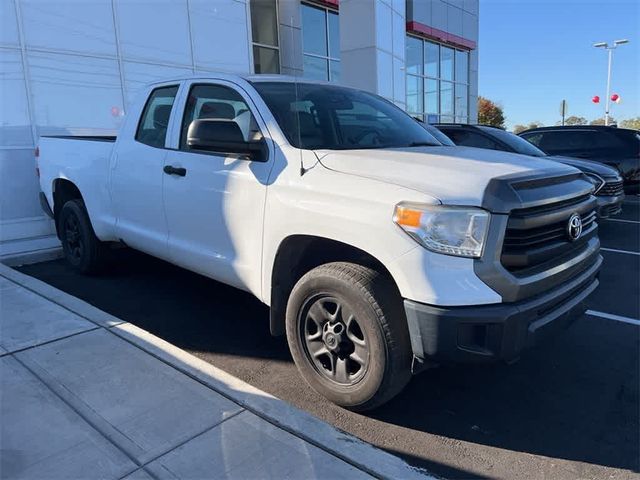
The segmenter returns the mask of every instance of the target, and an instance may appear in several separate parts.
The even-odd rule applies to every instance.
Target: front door
[[[245,93],[230,83],[221,81],[217,83],[192,83],[185,94],[182,120],[179,133],[175,131],[177,148],[168,152],[165,163],[164,198],[165,211],[169,230],[168,244],[171,260],[175,263],[226,283],[260,295],[260,276],[263,222],[267,183],[272,163],[272,151],[266,161],[253,161],[239,155],[193,150],[186,143],[187,129],[193,120],[205,118],[236,122],[246,139],[252,135],[267,134],[263,121],[254,115],[254,105]]]

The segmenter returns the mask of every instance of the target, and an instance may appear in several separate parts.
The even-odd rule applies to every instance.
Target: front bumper
[[[596,196],[597,204],[597,214],[599,218],[607,218],[611,216],[616,215],[620,213],[622,209],[622,205],[625,195],[621,194],[622,195],[610,196]]]
[[[583,302],[598,286],[598,274],[603,259],[599,255],[597,260],[584,271],[558,287],[539,295],[519,302],[480,306],[440,307],[422,304],[408,300],[404,301],[414,357],[414,372],[420,370],[422,364],[433,362],[441,364],[462,363],[478,363],[502,360],[509,362],[516,360],[524,348],[532,345],[541,337],[558,328],[569,324],[587,310]]]

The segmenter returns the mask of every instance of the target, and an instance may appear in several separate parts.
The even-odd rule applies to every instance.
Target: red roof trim
[[[461,48],[472,50],[477,48],[476,42],[464,38],[423,24],[415,21],[409,21],[406,25],[406,31],[417,34],[423,37],[449,44]]]
[[[315,4],[314,3],[320,6],[323,6],[335,9],[339,9],[339,0],[309,0],[310,5],[311,4]]]

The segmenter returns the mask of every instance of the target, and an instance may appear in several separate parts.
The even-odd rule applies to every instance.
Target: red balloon
[[[592,97],[592,102],[595,103],[599,103],[600,99],[600,97],[596,95],[597,96]]]
[[[611,100],[615,102],[616,101],[619,99],[619,95],[618,94],[615,94],[611,95]]]

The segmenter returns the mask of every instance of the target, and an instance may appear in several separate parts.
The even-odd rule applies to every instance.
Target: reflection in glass
[[[455,55],[455,78],[456,82],[468,83],[468,52],[456,50]]]
[[[302,4],[302,21],[303,43],[303,51],[306,53],[312,53],[318,55],[327,56],[327,28],[325,14],[325,10],[307,5]]]
[[[407,75],[406,78],[407,83],[406,90],[407,111],[411,114],[421,114],[423,111],[422,99],[423,95],[421,86],[423,78],[411,75]]]
[[[270,48],[257,46],[254,45],[253,49],[254,63],[254,72],[257,74],[262,74],[271,73],[276,74],[280,73],[279,56],[278,50]]]
[[[456,116],[463,117],[468,116],[468,86],[461,84],[455,84],[455,110]]]
[[[330,81],[334,82],[338,82],[340,81],[341,73],[341,65],[339,61],[331,60],[330,61]]]
[[[425,79],[425,96],[424,94],[425,102],[425,112],[428,114],[438,114],[439,110],[438,91],[438,81],[433,79]]]
[[[333,58],[340,59],[340,44],[339,21],[339,15],[333,12],[328,12],[329,38],[330,56]]]
[[[442,46],[440,49],[440,78],[444,80],[454,80],[454,49]]]
[[[303,60],[303,73],[304,77],[317,80],[328,80],[328,62],[326,59],[304,55]]]
[[[440,81],[440,111],[441,115],[448,115],[452,116],[454,112],[453,89],[453,83],[444,81]]]
[[[439,74],[438,70],[439,58],[439,45],[431,42],[425,41],[424,44],[424,67],[425,75],[435,78],[438,78]]]
[[[408,74],[422,74],[422,47],[423,41],[414,37],[408,36],[406,40],[406,70]]]
[[[250,4],[251,16],[252,37],[253,43],[259,43],[263,45],[278,46],[277,4],[275,0],[251,0]]]

